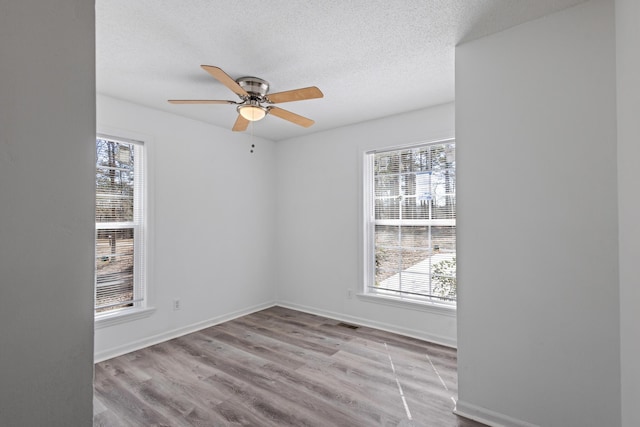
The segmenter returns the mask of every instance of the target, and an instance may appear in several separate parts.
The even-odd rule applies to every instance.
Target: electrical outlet
[[[347,297],[350,299],[354,298],[353,297],[353,289],[348,289],[347,293]]]
[[[173,310],[180,310],[181,308],[181,303],[180,299],[174,299],[173,302]]]

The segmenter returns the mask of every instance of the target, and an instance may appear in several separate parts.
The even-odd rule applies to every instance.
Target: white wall
[[[456,48],[456,121],[458,178],[458,267],[459,289],[458,335],[459,411],[505,425],[578,426],[615,426],[620,424],[620,356],[617,240],[615,50],[613,1],[595,0]]]
[[[361,176],[362,154],[365,150],[454,137],[454,105],[449,104],[438,107],[367,122],[276,143],[277,163],[278,214],[277,219],[277,268],[276,285],[279,303],[290,307],[395,331],[455,346],[456,336],[456,314],[444,315],[372,302],[360,297],[347,298],[348,289],[358,290],[361,283],[362,262],[360,254],[362,236],[359,232],[361,215]]]
[[[4,1],[0,2],[0,359],[0,426],[90,426],[92,422],[93,335],[92,290],[93,273],[94,197],[93,179],[95,119],[94,22],[94,3],[73,0],[37,1]]]
[[[617,84],[618,142],[618,181],[620,281],[621,339],[622,423],[625,427],[640,426],[640,412],[637,407],[640,400],[640,341],[637,336],[640,329],[640,267],[638,263],[640,256],[640,193],[638,189],[638,172],[640,168],[640,146],[638,142],[640,133],[640,56],[639,52],[640,32],[640,3],[636,0],[616,0]]]
[[[151,316],[123,324],[97,329],[95,343],[96,360],[100,360],[195,330],[273,304],[274,292],[275,253],[271,244],[275,239],[275,154],[273,142],[255,137],[255,152],[250,154],[251,136],[246,133],[239,134],[201,122],[99,95],[97,112],[98,130],[117,136],[143,139],[148,149],[151,228],[148,234],[151,238],[149,274],[150,304],[157,309]],[[181,299],[182,310],[172,311],[172,299]]]

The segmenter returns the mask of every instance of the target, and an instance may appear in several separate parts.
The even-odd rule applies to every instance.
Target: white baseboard
[[[378,329],[426,341],[453,348],[457,348],[457,342],[447,337],[426,333],[420,330],[400,327],[399,326],[358,317],[315,308],[285,301],[277,301],[275,305],[338,320]]]
[[[277,304],[272,301],[229,313],[202,321],[145,338],[120,346],[102,351],[94,354],[94,363],[96,363],[153,345],[191,333],[240,317],[268,308],[272,307]]]
[[[274,306],[279,306],[351,323],[362,325],[427,341],[456,349],[456,341],[449,338],[428,333],[415,329],[405,328],[394,325],[362,318],[283,301],[272,301],[226,314],[148,337],[119,346],[94,353],[94,363],[96,363],[153,345],[172,339],[246,315]]]
[[[533,424],[496,412],[458,400],[456,406],[453,410],[454,414],[477,421],[492,427],[540,427],[537,425]]]

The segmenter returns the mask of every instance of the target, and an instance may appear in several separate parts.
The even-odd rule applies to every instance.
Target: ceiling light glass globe
[[[255,106],[249,105],[247,106],[243,106],[239,109],[239,113],[246,119],[250,121],[257,121],[263,119],[266,115],[265,109]]]

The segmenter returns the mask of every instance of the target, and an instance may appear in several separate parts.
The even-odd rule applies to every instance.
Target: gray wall
[[[456,48],[456,123],[458,174],[458,273],[459,411],[508,425],[577,426],[615,426],[620,424],[620,357],[617,238],[616,91],[614,10],[612,1],[595,0]]]
[[[32,0],[11,1],[1,0],[0,5],[0,355],[0,426],[88,426],[92,425],[93,281],[95,98],[94,45],[94,5],[93,1],[61,0],[42,1]]]
[[[276,143],[277,185],[276,293],[278,303],[290,307],[397,332],[453,346],[456,342],[456,325],[455,310],[445,313],[384,303],[360,296],[347,297],[350,289],[355,294],[361,290],[363,281],[362,240],[362,173],[363,153],[368,150],[446,139],[454,136],[454,105],[450,103],[444,105],[321,132]]]
[[[275,227],[275,144],[269,140],[251,137],[250,133],[238,133],[212,125],[107,97],[98,94],[97,103],[98,131],[117,136],[143,140],[146,148],[148,173],[148,271],[149,305],[155,309],[149,316],[95,330],[95,360],[102,360],[197,330],[274,304]],[[180,299],[182,308],[174,312],[172,305],[173,299]],[[252,140],[255,145],[254,153],[249,153]]]
[[[640,365],[638,361],[640,353],[640,340],[638,336],[640,328],[640,266],[637,262],[640,258],[640,192],[638,188],[640,165],[640,146],[639,142],[640,128],[640,61],[639,47],[640,35],[640,3],[636,0],[616,0],[617,83],[618,145],[619,248],[620,266],[621,338],[622,425],[626,427],[640,426],[640,413],[637,406],[640,401]]]

